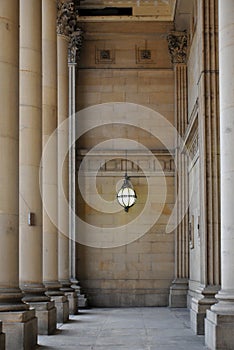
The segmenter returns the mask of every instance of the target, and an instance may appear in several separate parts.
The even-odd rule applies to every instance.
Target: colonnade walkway
[[[195,335],[190,328],[189,317],[189,311],[185,309],[153,308],[95,308],[93,309],[83,310],[78,316],[70,316],[70,322],[59,326],[56,335],[46,336],[39,336],[39,349],[44,350],[74,350],[138,350],[198,350],[207,349],[204,345],[204,336],[199,336]]]

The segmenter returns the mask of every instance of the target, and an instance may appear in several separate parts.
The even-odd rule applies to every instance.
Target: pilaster
[[[225,349],[229,350],[233,349],[234,339],[234,242],[234,217],[233,212],[234,202],[234,198],[232,194],[234,190],[234,160],[233,156],[234,140],[233,130],[234,118],[234,82],[233,77],[234,67],[234,63],[232,58],[234,54],[234,40],[233,36],[234,26],[234,4],[233,0],[228,0],[224,2],[219,0],[218,3],[218,10],[216,7],[216,17],[219,12],[219,51],[220,73],[219,85],[220,91],[220,161],[221,210],[221,288],[216,297],[218,302],[207,311],[207,316],[205,322],[205,341],[207,346],[213,350],[220,349]]]
[[[171,59],[174,66],[175,78],[175,124],[177,128],[177,144],[175,157],[176,161],[177,177],[175,193],[177,194],[178,207],[177,214],[177,226],[175,234],[175,278],[171,285],[169,299],[169,307],[187,307],[188,276],[188,220],[187,209],[188,199],[187,176],[187,169],[186,154],[183,154],[183,146],[182,141],[187,125],[187,68],[186,64],[187,54],[187,32],[171,32],[168,36],[169,51],[171,55]]]
[[[198,3],[198,13],[200,33],[201,57],[201,71],[198,83],[199,112],[198,114],[199,136],[200,172],[200,186],[201,202],[200,206],[201,214],[199,228],[200,233],[201,261],[201,274],[200,288],[196,291],[197,297],[192,299],[190,315],[192,328],[196,334],[204,334],[204,322],[206,311],[216,302],[215,295],[219,289],[220,283],[220,208],[219,195],[220,191],[219,186],[219,112],[218,71],[218,33],[217,0],[211,0],[207,1],[203,0]]]

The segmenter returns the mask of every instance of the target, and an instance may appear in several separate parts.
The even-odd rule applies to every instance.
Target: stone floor
[[[204,345],[204,336],[195,336],[189,326],[189,311],[185,309],[153,308],[121,308],[105,309],[95,308],[93,309],[83,310],[78,316],[70,316],[70,321],[66,324],[58,326],[57,334],[50,336],[39,336],[39,342],[40,346],[38,348],[42,350],[104,350],[198,350],[207,349]]]

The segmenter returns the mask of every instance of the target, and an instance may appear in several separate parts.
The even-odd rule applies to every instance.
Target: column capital
[[[68,63],[75,64],[79,58],[83,39],[83,31],[78,26],[78,10],[75,4],[75,1],[71,0],[66,1],[62,0],[57,0],[57,34],[60,35],[66,36],[69,42],[68,47]]]
[[[69,44],[68,45],[68,63],[72,64],[76,63],[79,59],[80,57],[80,53],[83,41],[83,31],[79,28],[77,28],[70,36]]]
[[[188,38],[187,33],[186,31],[179,32],[177,31],[171,31],[167,37],[168,43],[169,52],[171,56],[171,61],[173,64],[186,63],[187,55]]]
[[[69,38],[70,35],[76,30],[78,13],[75,6],[74,1],[70,0],[66,1],[67,0],[57,0],[57,34],[62,35],[63,35]]]

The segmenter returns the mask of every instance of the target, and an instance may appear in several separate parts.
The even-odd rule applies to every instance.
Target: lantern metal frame
[[[127,171],[127,150],[126,152],[126,157],[125,155],[126,161],[126,169],[123,183],[117,194],[117,200],[120,205],[124,208],[125,212],[128,212],[129,208],[133,206],[136,203],[137,197],[136,193],[130,180],[130,176],[128,176]]]
[[[135,191],[130,181],[130,177],[125,172],[125,176],[123,184],[117,194],[117,199],[119,204],[124,208],[125,212],[128,212],[129,208],[133,206],[135,203],[137,199],[137,196]]]

